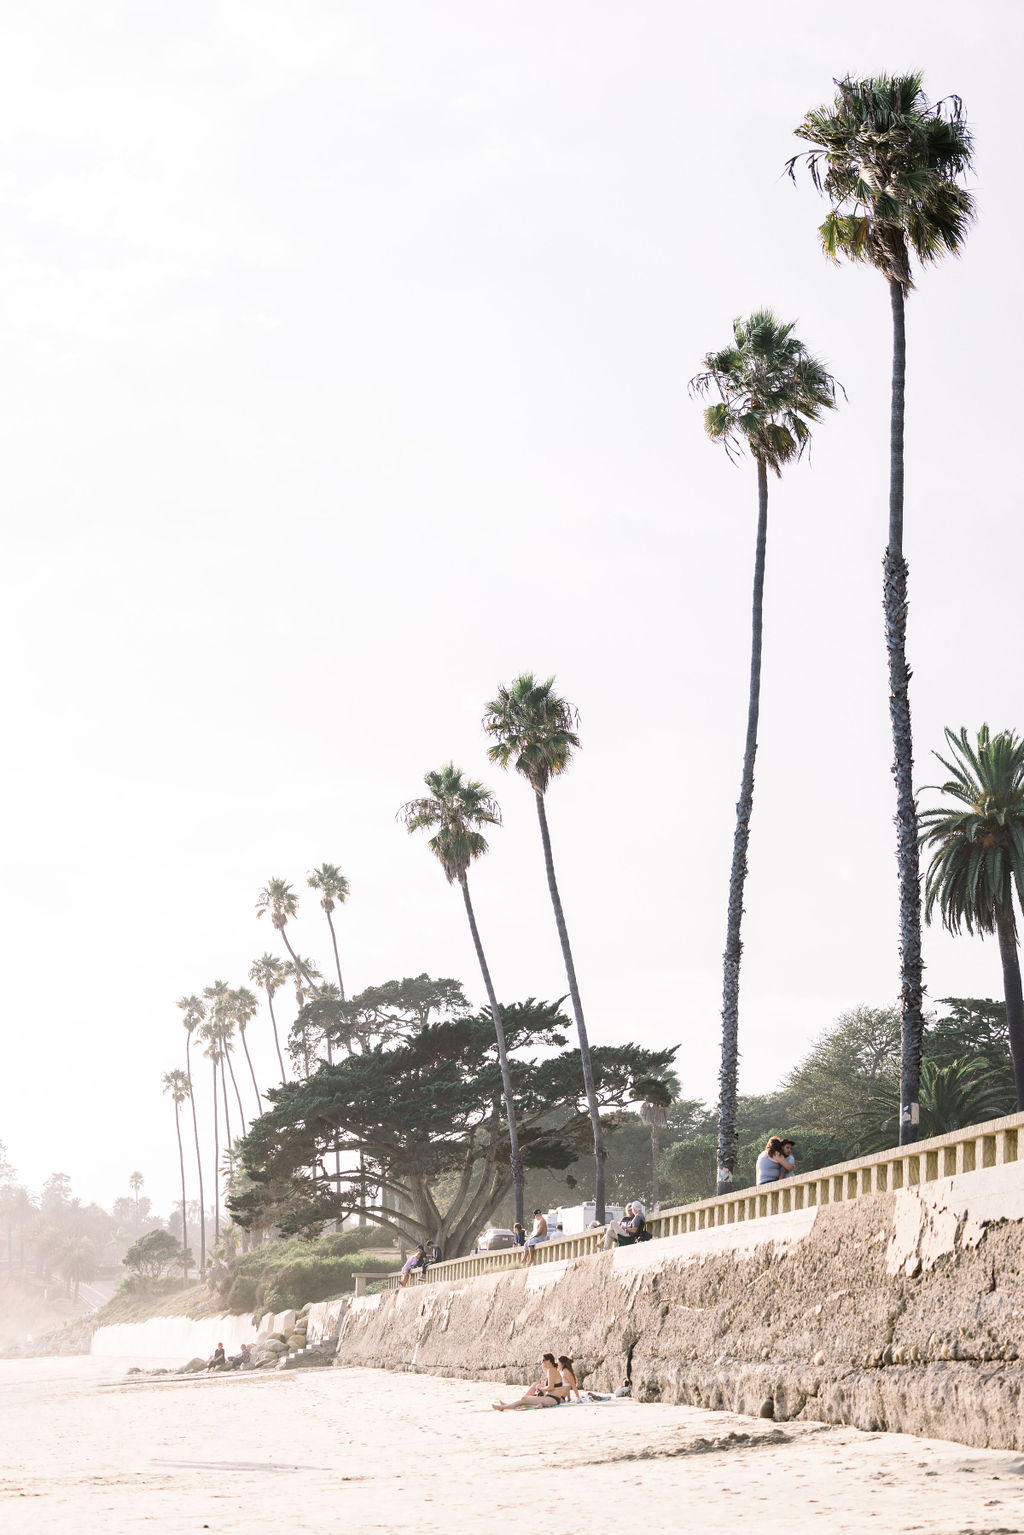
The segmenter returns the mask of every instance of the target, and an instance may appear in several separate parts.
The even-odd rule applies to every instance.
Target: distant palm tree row
[[[819,233],[825,255],[836,263],[842,257],[874,267],[888,283],[893,325],[888,536],[883,565],[883,596],[895,778],[902,1022],[901,1142],[917,1140],[923,1022],[919,829],[913,785],[913,752],[906,649],[907,565],[903,552],[905,372],[906,368],[905,301],[913,285],[912,260],[927,264],[961,249],[974,215],[974,200],[962,183],[972,167],[972,139],[958,96],[932,104],[924,94],[922,74],[838,80],[834,102],[808,112],[795,133],[813,148],[790,158],[787,168],[793,179],[801,162],[831,205]],[[755,554],[751,660],[746,739],[734,836],[724,957],[718,1152],[718,1191],[731,1187],[738,1141],[736,1120],[741,929],[759,716],[769,469],[778,476],[785,464],[802,455],[813,423],[836,404],[837,383],[795,336],[766,309],[734,322],[732,344],[708,356],[690,388],[702,395],[714,390],[720,398],[705,409],[705,430],[734,457],[745,448],[755,460],[758,482],[758,517]]]
[[[163,1088],[174,1104],[182,1188],[183,1234],[185,1229],[186,1184],[179,1112],[186,1101],[190,1104],[195,1153],[200,1233],[200,1273],[207,1262],[207,1210],[203,1171],[203,1157],[192,1062],[193,1038],[199,1042],[210,1064],[214,1182],[213,1193],[213,1243],[219,1242],[221,1223],[221,1176],[225,1166],[230,1167],[233,1159],[232,1097],[237,1109],[238,1134],[247,1133],[247,1115],[232,1059],[236,1038],[241,1041],[255,1100],[255,1116],[263,1112],[263,1099],[245,1032],[259,1012],[259,997],[245,986],[233,987],[219,978],[199,993],[184,995],[178,1001],[185,1030],[185,1070],[172,1070],[163,1075]],[[286,930],[288,921],[298,913],[298,898],[289,883],[277,878],[269,879],[257,900],[257,915],[270,914],[273,927],[281,935],[288,960],[266,951],[252,963],[248,977],[265,995],[282,1085],[287,1077],[274,998],[284,983],[292,982],[300,1012],[310,992],[344,997],[340,958],[332,913],[349,898],[348,880],[334,864],[325,863],[308,875],[306,883],[320,894],[320,904],[328,920],[339,983],[324,983],[314,962],[295,953]],[[305,1035],[300,1042],[306,1075],[311,1070],[311,1054]],[[330,1037],[326,1049],[331,1060]]]

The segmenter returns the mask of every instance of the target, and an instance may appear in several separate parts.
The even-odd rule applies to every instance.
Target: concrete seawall
[[[355,1299],[341,1318],[337,1363],[517,1382],[535,1379],[539,1355],[549,1349],[574,1355],[583,1386],[608,1391],[630,1375],[634,1397],[790,1419],[801,1418],[952,1439],[978,1447],[1024,1449],[1024,1367],[1017,1352],[1024,1349],[1024,1162],[1012,1162],[901,1190],[693,1232],[606,1254]]]

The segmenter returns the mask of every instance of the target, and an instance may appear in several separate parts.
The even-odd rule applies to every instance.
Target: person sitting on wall
[[[534,1262],[536,1246],[547,1240],[548,1232],[548,1225],[546,1217],[541,1210],[537,1208],[534,1212],[534,1226],[532,1234],[525,1240],[523,1252],[523,1262],[525,1266],[531,1266]]]
[[[406,1287],[413,1276],[413,1272],[418,1268],[425,1271],[427,1264],[426,1250],[423,1244],[419,1244],[414,1252],[407,1260],[401,1270],[399,1281],[401,1287]]]
[[[764,1152],[758,1157],[756,1167],[756,1185],[771,1184],[793,1174],[792,1169],[785,1156],[784,1147],[785,1143],[778,1137],[771,1137],[767,1142]]]
[[[513,1229],[513,1236],[514,1244],[518,1247],[524,1247],[526,1240],[526,1231],[524,1226],[520,1222],[515,1222]]]
[[[631,1245],[641,1239],[646,1230],[646,1223],[642,1206],[638,1200],[627,1204],[623,1221],[609,1223],[605,1236],[604,1250],[608,1250],[614,1245]]]
[[[789,1171],[789,1175],[795,1175],[795,1144],[792,1139],[784,1138],[782,1145],[783,1156]]]

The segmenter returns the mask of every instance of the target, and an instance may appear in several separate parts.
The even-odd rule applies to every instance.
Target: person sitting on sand
[[[545,1353],[540,1361],[545,1371],[546,1380],[542,1383],[533,1383],[520,1398],[510,1402],[494,1401],[491,1406],[496,1410],[510,1410],[522,1408],[548,1407],[558,1405],[562,1399],[558,1393],[562,1385],[563,1377],[552,1353]]]
[[[534,1227],[531,1236],[525,1240],[522,1260],[525,1266],[530,1266],[534,1263],[536,1245],[547,1240],[548,1232],[548,1225],[546,1217],[541,1210],[537,1209],[534,1213]]]
[[[561,1400],[566,1402],[571,1401],[574,1393],[577,1401],[580,1400],[578,1381],[574,1371],[573,1360],[568,1356],[563,1355],[558,1357],[558,1363],[561,1379],[561,1384],[550,1388]]]

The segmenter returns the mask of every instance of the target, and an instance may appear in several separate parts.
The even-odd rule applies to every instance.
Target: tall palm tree
[[[184,1024],[186,1031],[186,1069],[192,1113],[199,1189],[200,1239],[201,1252],[199,1273],[201,1277],[205,1272],[206,1262],[206,1230],[205,1199],[202,1170],[202,1162],[196,1109],[191,1072],[190,1047],[192,1033],[205,1020],[205,1008],[201,998],[193,994],[179,999],[177,1005],[184,1013]]]
[[[1024,1011],[1014,896],[1024,906],[1024,741],[1008,730],[992,736],[987,725],[983,725],[973,746],[966,731],[944,730],[952,760],[935,754],[952,777],[937,789],[955,803],[921,813],[922,844],[934,850],[926,877],[926,917],[929,921],[937,908],[944,926],[952,933],[996,933],[1001,958],[1010,1048],[1013,1064],[1018,1110],[1024,1110]]]
[[[572,706],[554,692],[554,677],[539,683],[531,673],[524,673],[508,688],[500,687],[498,697],[487,705],[482,728],[495,739],[488,751],[489,758],[506,770],[511,762],[534,789],[549,889],[575,1017],[584,1083],[593,1133],[595,1165],[595,1216],[599,1223],[605,1220],[605,1147],[594,1081],[587,1033],[569,938],[555,874],[544,798],[551,778],[564,772],[580,744],[575,731],[576,713]]]
[[[711,440],[722,444],[732,459],[748,451],[757,467],[758,511],[754,566],[751,659],[745,746],[739,799],[737,803],[728,900],[726,943],[723,962],[722,1053],[719,1077],[718,1193],[727,1193],[731,1187],[738,1146],[737,1122],[739,985],[742,948],[741,932],[759,719],[769,470],[779,477],[784,465],[800,457],[810,438],[810,425],[836,404],[836,382],[793,334],[793,324],[782,324],[771,311],[763,310],[733,321],[733,344],[704,358],[704,369],[691,382],[691,391],[704,397],[713,391],[719,398],[704,410],[705,428]]]
[[[494,1026],[499,1059],[509,1139],[515,1203],[515,1220],[522,1224],[524,1212],[524,1178],[518,1138],[518,1127],[507,1053],[504,1020],[498,1004],[482,944],[469,891],[468,872],[471,863],[486,852],[489,845],[480,827],[501,825],[501,813],[496,802],[481,782],[466,779],[451,761],[439,771],[425,774],[424,782],[429,794],[406,803],[398,814],[409,832],[436,829],[427,846],[439,861],[449,884],[458,884],[462,892],[465,908]]]
[[[912,256],[924,265],[961,249],[975,214],[974,199],[961,183],[971,169],[973,144],[958,96],[930,104],[922,89],[921,73],[840,80],[834,102],[808,112],[795,135],[816,147],[792,158],[787,167],[793,177],[798,160],[806,163],[814,184],[832,204],[820,231],[825,254],[837,263],[842,256],[874,267],[888,284],[893,324],[888,541],[883,563],[883,596],[897,808],[897,858],[899,889],[902,1042],[901,1051],[901,1144],[918,1139],[923,1007],[920,873],[906,638],[908,568],[903,552],[906,341],[905,299],[913,287]]]
[[[262,1099],[246,1039],[246,1027],[259,1010],[258,1000],[253,992],[242,986],[231,990],[229,994],[229,1005],[231,1017],[239,1032],[257,1100],[258,1113],[262,1113]]]
[[[659,1172],[658,1168],[660,1133],[667,1123],[668,1109],[674,1100],[671,1088],[659,1078],[645,1077],[634,1084],[633,1091],[640,1103],[640,1120],[649,1128],[651,1140],[651,1157],[652,1167],[650,1200],[651,1208],[656,1211],[660,1203]]]
[[[265,953],[251,964],[248,978],[265,991],[267,997],[276,1051],[279,1062],[282,1086],[286,1081],[287,1076],[281,1050],[277,1025],[273,1004],[273,997],[286,978],[285,963],[273,954]]]
[[[221,1030],[213,1019],[208,1017],[201,1026],[199,1033],[204,1045],[204,1053],[211,1062],[214,1112],[214,1172],[215,1176],[214,1227],[214,1243],[219,1242],[220,1226],[220,1195],[219,1170],[220,1162],[218,1084],[218,1068],[221,1064],[223,1041]],[[225,1120],[227,1129],[228,1145],[230,1145],[230,1128],[227,1117],[226,1091],[224,1097]],[[221,1067],[221,1081],[223,1085],[223,1071]]]
[[[288,921],[297,915],[298,907],[298,899],[290,884],[278,878],[271,878],[259,894],[257,904],[257,916],[261,918],[264,913],[269,912],[273,926],[280,933],[293,965],[301,971],[303,964],[293,949],[286,931]],[[314,977],[311,973],[308,978],[312,982]]]
[[[228,1129],[228,1145],[232,1144],[228,1119],[227,1095],[224,1083],[224,1068],[226,1063],[232,1083],[242,1124],[242,1134],[246,1133],[245,1118],[240,1093],[233,1069],[232,1057],[235,1022],[232,1006],[232,992],[228,983],[217,979],[212,986],[204,988],[203,996],[209,1001],[211,1017],[221,1036],[222,1048],[220,1055],[221,1078],[224,1089],[225,1122]]]
[[[332,913],[336,905],[342,905],[347,901],[350,891],[349,883],[338,867],[324,862],[319,868],[313,870],[307,877],[308,886],[320,892],[320,904],[325,913],[329,925],[336,965],[341,1001],[345,1002],[345,991],[336,936],[332,918]]]
[[[186,1073],[177,1068],[162,1075],[163,1090],[171,1095],[175,1111],[175,1121],[178,1145],[182,1200],[182,1248],[187,1253],[187,1204],[183,1148],[180,1123],[180,1106],[190,1097],[190,1085]],[[184,1279],[187,1286],[188,1279],[188,1259],[183,1259]]]

